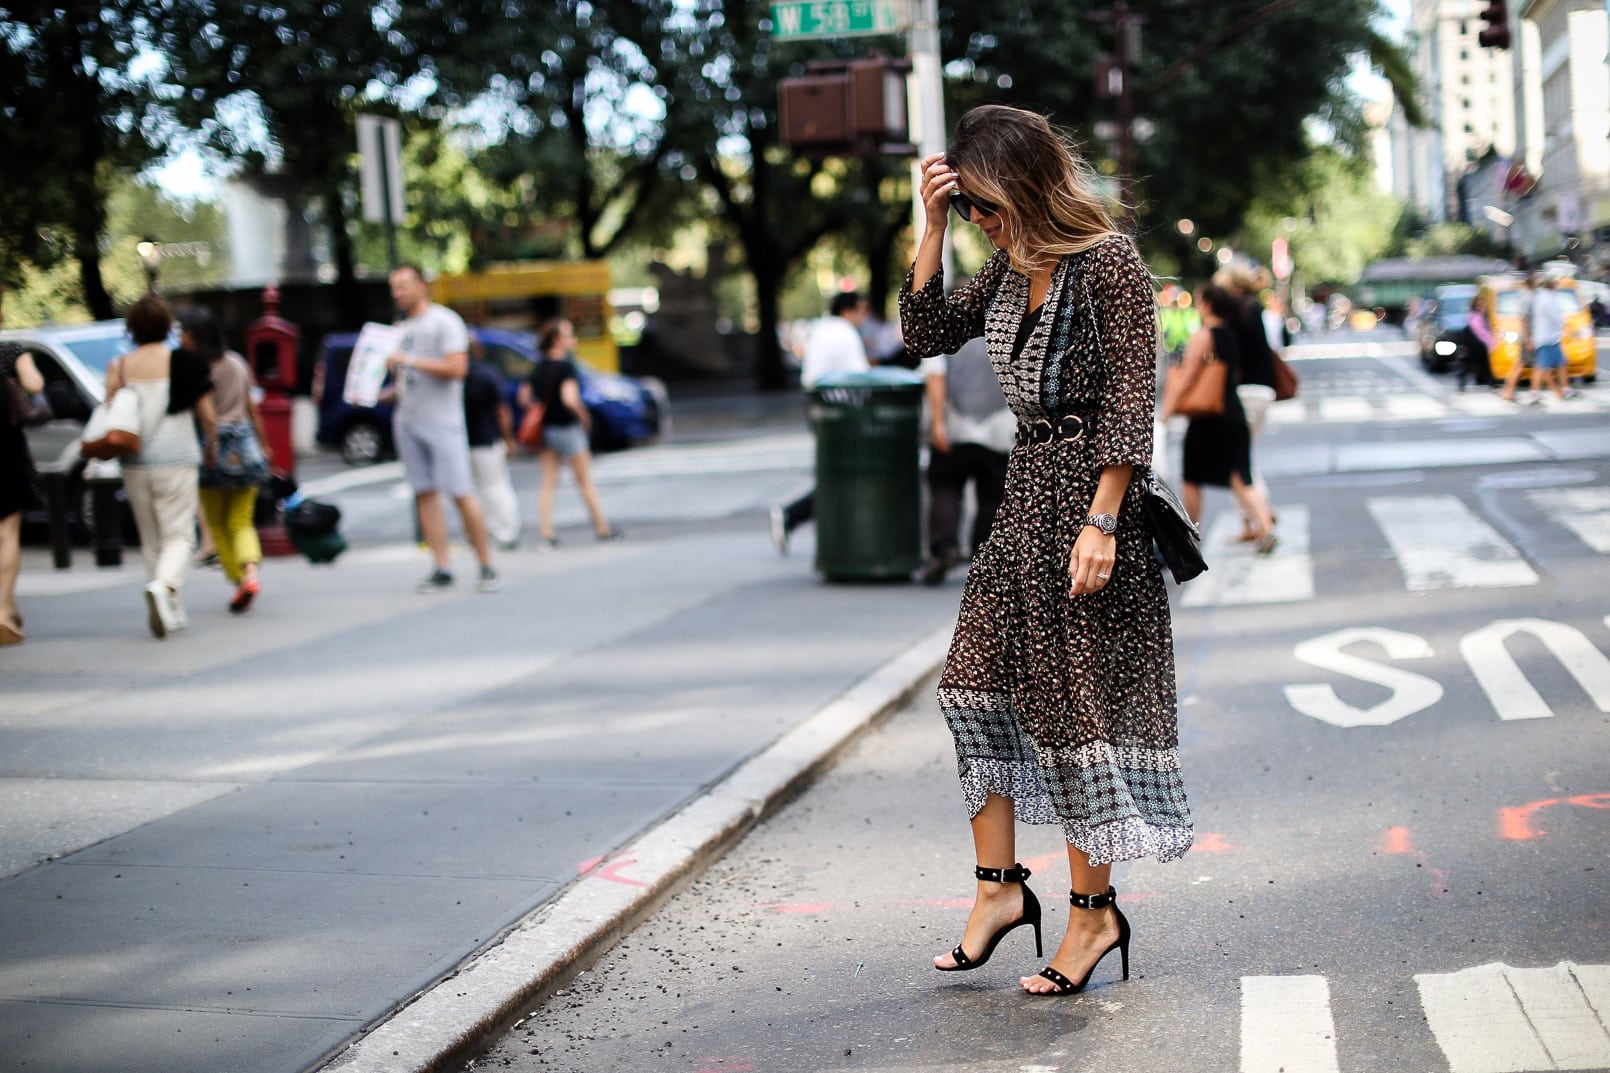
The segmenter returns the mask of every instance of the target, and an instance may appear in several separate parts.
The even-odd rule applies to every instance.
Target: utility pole
[[[917,149],[917,158],[912,167],[913,215],[913,242],[920,242],[926,223],[926,210],[922,197],[922,161],[930,155],[944,152],[946,135],[939,37],[937,0],[909,0],[911,15],[908,48],[911,69],[908,79],[909,124]],[[955,285],[951,235],[947,226],[942,251],[942,269],[946,284]]]
[[[1093,22],[1113,23],[1115,34],[1115,48],[1109,64],[1098,65],[1097,95],[1117,98],[1116,137],[1119,172],[1120,201],[1125,223],[1132,227],[1135,219],[1134,196],[1135,169],[1134,152],[1135,96],[1131,88],[1130,67],[1139,57],[1140,26],[1146,18],[1130,10],[1125,0],[1116,0],[1111,11],[1090,13],[1086,16]]]

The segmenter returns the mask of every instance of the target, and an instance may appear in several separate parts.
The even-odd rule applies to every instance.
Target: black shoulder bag
[[[1146,467],[1139,475],[1142,510],[1146,525],[1152,536],[1156,553],[1173,576],[1177,585],[1194,578],[1208,569],[1200,548],[1200,532],[1174,491],[1152,467]]]

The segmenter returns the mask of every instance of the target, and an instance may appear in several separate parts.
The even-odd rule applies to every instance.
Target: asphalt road
[[[656,1070],[737,1073],[860,1071],[1242,1070],[1246,1073],[1491,1073],[1610,1068],[1610,759],[1610,433],[1603,387],[1563,403],[1516,407],[1426,376],[1399,354],[1303,361],[1304,394],[1284,409],[1259,448],[1285,535],[1268,561],[1235,546],[1225,498],[1209,498],[1210,573],[1175,592],[1183,764],[1199,835],[1183,862],[1122,864],[1114,879],[1135,929],[1132,980],[1120,983],[1113,957],[1082,996],[1047,1000],[1020,995],[1015,980],[1039,967],[1024,933],[1009,938],[990,965],[967,975],[939,975],[928,964],[960,935],[972,889],[971,852],[948,738],[927,693],[562,992],[534,1011],[472,1068],[526,1071]],[[1057,832],[1032,828],[1019,842],[1055,937],[1068,912]]]

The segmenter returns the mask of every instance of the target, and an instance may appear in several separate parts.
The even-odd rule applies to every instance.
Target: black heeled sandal
[[[1129,923],[1116,904],[1116,891],[1110,886],[1105,894],[1085,895],[1070,891],[1070,905],[1075,908],[1099,911],[1111,907],[1116,916],[1119,929],[1119,937],[1103,951],[1079,981],[1075,982],[1048,965],[1037,973],[1057,986],[1055,990],[1042,992],[1030,991],[1033,995],[1056,996],[1076,994],[1085,989],[1097,965],[1115,949],[1120,951],[1122,962],[1122,978],[1127,981],[1129,977],[1128,948],[1131,935]]]
[[[1019,863],[1009,869],[975,867],[975,878],[981,881],[1005,883],[1018,883],[1022,885],[1023,904],[1022,915],[1016,920],[1000,928],[994,933],[980,956],[975,959],[967,955],[960,943],[950,952],[955,964],[948,967],[934,965],[940,971],[966,971],[980,967],[988,961],[1004,936],[1016,928],[1026,925],[1032,925],[1036,946],[1036,958],[1043,956],[1041,929],[1042,917],[1041,905],[1025,881],[1033,873]]]

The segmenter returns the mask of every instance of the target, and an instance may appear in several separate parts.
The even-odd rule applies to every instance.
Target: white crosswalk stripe
[[[1497,963],[1445,974],[1422,974],[1415,977],[1429,1026],[1449,1063],[1450,1073],[1528,1073],[1545,1070],[1590,1070],[1610,1068],[1610,1036],[1601,1017],[1610,1014],[1610,966],[1585,966],[1564,962],[1550,968],[1520,969]]]
[[[1549,394],[1540,399],[1537,407],[1530,406],[1530,398],[1524,391],[1517,396],[1520,402],[1508,402],[1484,387],[1444,397],[1416,390],[1373,391],[1349,385],[1338,385],[1352,388],[1332,394],[1316,392],[1276,404],[1268,410],[1266,422],[1274,427],[1321,423],[1343,423],[1352,424],[1389,421],[1438,420],[1460,417],[1498,417],[1540,412],[1566,414],[1603,413],[1610,409],[1610,396],[1584,392],[1562,401]]]
[[[1592,487],[1543,489],[1531,492],[1528,497],[1534,505],[1556,518],[1592,549],[1601,554],[1610,554],[1610,488],[1599,486]]]
[[[1281,507],[1278,545],[1271,556],[1258,556],[1251,545],[1235,542],[1242,521],[1232,511],[1221,512],[1213,521],[1203,541],[1211,569],[1186,586],[1182,600],[1184,607],[1223,606],[1294,602],[1314,599],[1314,572],[1309,550],[1309,512],[1306,506]]]
[[[1553,1070],[1610,1070],[1610,965],[1584,965],[1566,961],[1550,967],[1519,969],[1499,962],[1453,972],[1414,974],[1428,1030],[1452,1073],[1540,1073]],[[1369,1042],[1339,1039],[1331,1006],[1331,983],[1324,975],[1241,977],[1240,1073],[1339,1073],[1350,1041],[1356,1048]]]
[[[1241,979],[1242,1016],[1240,1073],[1339,1073],[1335,1027],[1331,1011],[1329,987],[1324,976],[1307,975],[1303,976],[1249,976]]]
[[[1374,496],[1363,503],[1399,570],[1405,591],[1423,592],[1447,589],[1524,587],[1541,583],[1538,570],[1506,539],[1457,495]],[[1305,504],[1280,503],[1279,544],[1271,556],[1257,556],[1251,544],[1237,541],[1243,523],[1233,508],[1218,509],[1208,520],[1202,547],[1210,570],[1181,589],[1180,601],[1183,608],[1225,607],[1306,602],[1317,598],[1316,558],[1310,510]],[[1543,518],[1566,529],[1595,554],[1610,555],[1610,487],[1595,485],[1525,490],[1524,498]]]
[[[1540,579],[1516,549],[1454,495],[1373,497],[1365,504],[1394,551],[1410,592],[1450,588],[1481,588],[1535,585]]]

